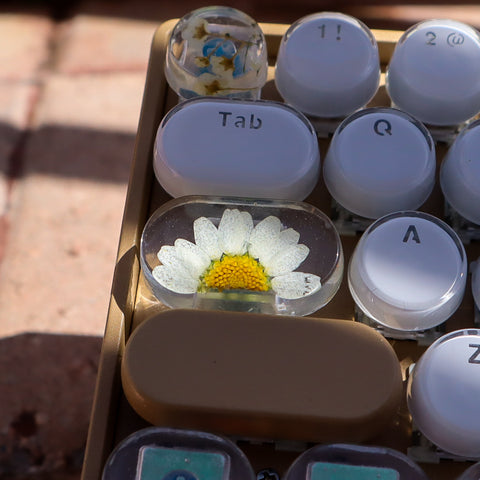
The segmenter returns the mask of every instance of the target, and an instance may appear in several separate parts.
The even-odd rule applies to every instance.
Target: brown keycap
[[[373,437],[391,422],[402,397],[402,378],[396,355],[388,342],[370,327],[352,321],[197,310],[169,310],[146,320],[132,334],[127,344],[122,364],[122,381],[127,399],[140,416],[153,424],[204,430],[239,436],[267,439],[287,439],[319,442],[330,441],[362,441]]]

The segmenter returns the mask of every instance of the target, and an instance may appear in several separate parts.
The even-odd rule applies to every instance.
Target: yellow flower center
[[[248,254],[242,255],[225,255],[219,260],[215,261],[207,271],[203,278],[203,285],[209,288],[221,291],[227,289],[244,289],[254,291],[268,291],[270,287],[267,274],[266,274],[262,265]]]

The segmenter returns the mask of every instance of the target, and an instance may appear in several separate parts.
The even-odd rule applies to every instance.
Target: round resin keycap
[[[343,444],[324,445],[316,445],[302,453],[289,468],[283,480],[428,480],[426,475],[417,464],[404,454],[390,448],[374,446]]]
[[[243,101],[204,97],[183,102],[172,109],[164,118],[159,126],[155,141],[153,165],[156,178],[165,190],[174,197],[189,195],[215,195],[296,200],[302,200],[310,194],[317,182],[320,170],[320,155],[316,133],[307,118],[287,105],[269,101]]]
[[[471,277],[471,289],[475,307],[475,322],[480,326],[480,256],[477,260],[471,263],[472,276]]]
[[[478,480],[480,477],[480,462],[478,462],[466,469],[461,476],[460,476],[455,480]]]
[[[292,24],[282,39],[277,57],[275,77],[276,87],[285,101],[308,115],[329,118],[346,116],[369,102],[378,89],[380,74],[379,55],[376,41],[370,30],[360,21],[352,17],[339,13],[326,12],[309,15]]]
[[[480,224],[480,121],[476,121],[461,131],[452,145],[449,149],[442,163],[440,171],[440,182],[441,188],[446,200],[454,210],[467,220],[479,226]]]
[[[407,395],[408,405],[414,423],[423,434],[433,443],[446,452],[464,457],[480,459],[480,329],[466,329],[450,333],[440,338],[429,347],[414,367],[409,379]]]
[[[431,215],[419,212],[399,212],[383,217],[370,226],[361,237],[351,258],[348,273],[349,288],[358,308],[368,317],[380,324],[391,329],[403,331],[419,331],[432,328],[444,322],[455,312],[462,300],[465,290],[467,274],[467,260],[464,248],[457,235],[448,225]]]
[[[180,430],[162,427],[147,427],[133,433],[119,443],[110,455],[105,465],[102,480],[245,480],[255,480],[255,474],[245,454],[230,440],[210,433],[191,430]]]
[[[424,126],[406,113],[390,108],[371,108],[356,113],[350,116],[337,128],[324,161],[324,180],[331,195],[342,207],[359,216],[374,219],[395,211],[416,209],[426,201],[434,186],[436,165],[434,143],[430,134]]]
[[[234,8],[216,6],[198,9],[184,16],[173,29],[167,48],[165,71],[166,78],[171,88],[183,99],[204,95],[223,96],[234,98],[255,99],[260,97],[261,89],[266,82],[268,68],[265,38],[258,24],[246,14]]]
[[[480,76],[480,35],[477,30],[465,24],[450,20],[430,20],[419,23],[407,30],[398,41],[388,67],[386,79],[387,90],[394,104],[427,124],[442,126],[459,124],[471,118],[480,111],[480,84],[477,80]]]

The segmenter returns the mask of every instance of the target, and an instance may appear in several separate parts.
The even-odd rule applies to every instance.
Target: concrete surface
[[[140,0],[135,2],[5,3],[0,4],[0,402],[0,479],[79,479],[109,295],[110,287],[151,39],[156,26],[166,19],[180,16],[204,4],[195,0],[168,3]],[[239,1],[228,3],[243,10],[259,21],[291,22],[308,13],[323,10],[353,12],[371,27],[405,27],[421,19],[446,16],[480,26],[480,7],[422,6],[372,6],[336,2]]]

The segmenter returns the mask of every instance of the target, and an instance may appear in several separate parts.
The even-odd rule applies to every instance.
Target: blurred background
[[[157,1],[150,0],[120,1],[52,1],[0,2],[0,479],[35,479],[68,480],[79,479],[83,457],[111,283],[152,35],[161,21],[182,16],[195,8],[208,5],[197,0]],[[228,5],[240,9],[260,22],[290,23],[308,14],[323,11],[339,11],[355,16],[372,28],[404,29],[426,18],[453,18],[480,28],[480,7],[476,1],[463,5],[438,2],[432,4],[352,1],[302,0],[231,0]]]

